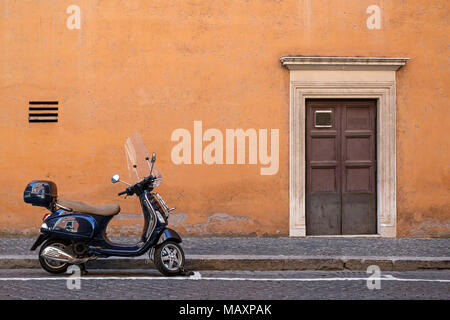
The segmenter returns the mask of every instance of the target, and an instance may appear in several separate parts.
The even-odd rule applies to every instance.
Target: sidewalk
[[[435,239],[399,238],[395,239],[379,238],[343,238],[325,237],[291,238],[258,238],[184,238],[182,243],[186,256],[186,268],[193,270],[366,270],[369,265],[377,265],[383,270],[399,271],[433,269],[450,269],[450,239]],[[34,238],[0,238],[0,269],[19,268],[40,268],[37,256],[37,251],[28,251],[34,242]],[[113,257],[95,260],[88,263],[88,268],[116,269],[153,268],[147,254],[136,258],[119,258]],[[111,239],[121,243],[135,243],[136,239],[129,238]]]

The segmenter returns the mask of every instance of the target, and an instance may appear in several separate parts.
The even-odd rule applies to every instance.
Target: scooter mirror
[[[113,183],[116,183],[120,181],[120,175],[118,174],[114,174],[111,179],[112,184]]]
[[[153,152],[151,161],[153,164],[156,160],[156,156],[155,152]]]

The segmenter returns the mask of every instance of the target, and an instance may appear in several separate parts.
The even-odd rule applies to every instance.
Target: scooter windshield
[[[151,163],[151,157],[148,152],[145,146],[139,133],[135,133],[127,138],[125,144],[125,150],[127,161],[128,168],[130,176],[133,182],[136,183],[140,181],[144,178],[150,175]],[[159,170],[155,167],[153,167],[152,175],[156,177],[155,186],[161,185],[162,180],[162,176]],[[148,161],[145,159],[149,159]]]

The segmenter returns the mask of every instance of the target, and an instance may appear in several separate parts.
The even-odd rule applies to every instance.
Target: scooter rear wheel
[[[51,245],[62,249],[66,249],[69,244],[68,242],[58,239],[48,239],[41,247],[39,253],[39,261],[43,269],[50,273],[56,274],[65,273],[69,265],[69,263],[64,262],[60,262],[49,259],[46,258],[42,256],[42,251],[47,247]]]
[[[165,242],[160,245],[155,249],[154,258],[154,262],[157,269],[163,274],[167,276],[173,276],[178,275],[182,273],[184,269],[185,256],[182,247],[176,242],[170,240]]]

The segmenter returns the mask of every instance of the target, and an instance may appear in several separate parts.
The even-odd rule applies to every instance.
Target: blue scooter
[[[76,201],[58,199],[56,183],[49,181],[33,181],[28,184],[24,192],[24,201],[33,205],[45,207],[51,212],[44,217],[39,236],[30,250],[34,250],[42,244],[39,253],[39,260],[43,269],[51,273],[64,273],[71,264],[81,265],[82,272],[86,274],[85,263],[94,259],[114,256],[131,257],[140,256],[148,252],[150,258],[161,273],[168,276],[193,274],[185,271],[184,267],[185,261],[184,251],[180,245],[182,240],[176,231],[167,228],[169,212],[176,208],[170,209],[158,193],[151,191],[162,182],[162,174],[153,166],[157,158],[153,152],[150,165],[148,154],[145,158],[151,173],[132,185],[121,180],[118,174],[113,175],[111,183],[121,182],[128,186],[125,190],[117,194],[129,196],[136,195],[140,201],[145,221],[142,236],[138,243],[132,245],[112,243],[106,236],[106,229],[112,218],[120,212],[120,207],[115,204],[99,206],[90,205]],[[133,153],[131,157],[133,170],[137,173],[137,156],[146,155],[146,150],[142,152],[137,152],[131,143]],[[134,138],[140,139],[138,135]]]

